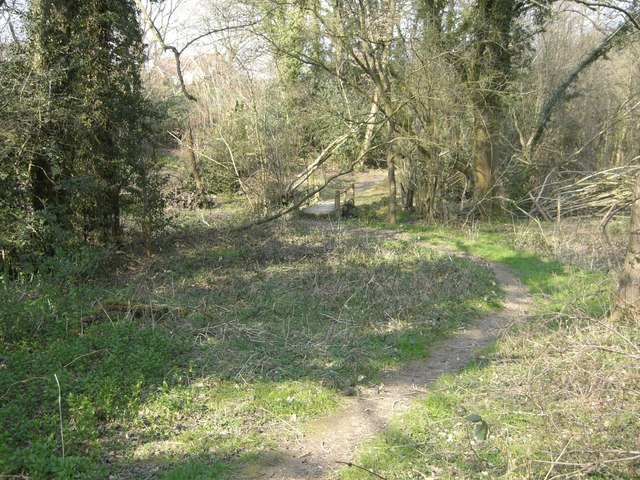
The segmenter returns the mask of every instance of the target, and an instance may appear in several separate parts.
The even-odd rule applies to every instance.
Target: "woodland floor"
[[[135,240],[130,248],[98,255],[91,249],[51,260],[50,273],[6,284],[0,290],[0,478],[169,480],[418,479],[640,478],[640,368],[640,332],[633,320],[614,324],[607,317],[628,226],[624,220],[610,223],[610,242],[595,233],[599,219],[565,219],[562,224],[529,222],[438,228],[404,215],[395,228],[385,224],[385,172],[367,172],[356,180],[356,219],[342,220],[293,215],[245,232],[232,231],[244,218],[232,200],[207,210],[176,209],[151,258],[137,253]],[[481,414],[491,427],[489,441],[474,444],[468,414]]]
[[[454,372],[463,367],[476,356],[480,349],[496,339],[504,329],[525,320],[530,304],[530,297],[526,289],[508,268],[495,263],[488,263],[489,267],[496,277],[505,295],[503,309],[459,329],[454,335],[433,345],[428,358],[413,362],[387,373],[380,385],[375,386],[348,400],[336,414],[316,420],[305,428],[306,434],[302,434],[282,445],[280,451],[274,453],[271,466],[263,471],[248,473],[246,478],[263,478],[283,480],[294,480],[331,478],[341,466],[354,461],[358,445],[374,437],[387,427],[391,416],[407,411],[415,397],[424,396],[430,385],[443,374]]]
[[[359,392],[357,396],[349,397],[339,412],[317,420],[306,426],[305,431],[280,446],[279,450],[274,452],[267,468],[261,471],[252,465],[252,471],[246,472],[247,478],[290,480],[332,478],[342,466],[356,461],[357,445],[373,438],[386,428],[391,417],[408,409],[414,399],[425,394],[431,383],[444,374],[457,371],[475,357],[480,349],[496,339],[502,331],[515,323],[524,321],[530,304],[530,298],[526,289],[509,269],[496,263],[489,263],[488,266],[495,276],[505,294],[504,306],[499,312],[485,316],[465,327],[461,327],[450,337],[442,340],[433,345],[427,358],[412,362],[385,374],[380,384]],[[356,197],[371,195],[378,190],[385,177],[384,172],[370,172],[354,177]],[[331,214],[333,201],[327,200],[306,209],[312,215]],[[377,231],[377,235],[398,238],[403,236],[395,232]],[[441,249],[449,255],[456,255],[450,250]]]

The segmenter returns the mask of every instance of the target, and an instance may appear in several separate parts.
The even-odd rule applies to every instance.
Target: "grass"
[[[35,478],[230,478],[240,469],[255,463],[282,439],[295,437],[308,421],[335,410],[346,393],[375,383],[387,368],[427,354],[433,341],[450,330],[499,306],[500,296],[490,272],[478,262],[437,253],[394,234],[322,224],[282,221],[241,235],[208,228],[204,219],[193,216],[167,234],[150,261],[129,252],[99,252],[84,250],[54,258],[48,272],[2,284],[0,375],[0,473]]]
[[[392,427],[362,452],[360,464],[388,478],[638,478],[638,438],[638,330],[633,323],[610,324],[607,319],[614,283],[615,255],[605,254],[597,240],[585,236],[588,226],[566,226],[564,236],[551,225],[485,226],[464,231],[406,223],[390,231],[381,220],[385,203],[378,195],[358,200],[360,219],[351,226],[283,220],[244,234],[229,233],[221,226],[239,221],[230,203],[218,207],[222,214],[176,212],[173,230],[160,240],[157,256],[148,260],[131,250],[117,252],[82,250],[53,258],[40,275],[3,283],[0,293],[0,474],[37,478],[226,479],[257,470],[282,440],[298,436],[308,422],[338,408],[347,393],[375,384],[386,369],[428,354],[435,338],[498,307],[501,296],[488,269],[479,261],[438,253],[438,247],[453,248],[511,266],[535,297],[535,314],[530,322],[515,329],[458,374],[445,376],[408,414],[397,417]],[[491,428],[487,442],[474,442],[471,413],[480,415]],[[347,469],[344,479],[371,478],[361,469]]]
[[[461,372],[441,378],[428,395],[409,412],[395,419],[390,429],[362,450],[358,463],[387,479],[432,478],[452,479],[479,478],[640,478],[640,402],[640,372],[637,368],[640,339],[636,321],[611,323],[608,316],[615,284],[615,270],[609,270],[607,262],[595,262],[572,255],[563,261],[548,248],[525,251],[515,247],[514,234],[531,244],[548,246],[547,238],[520,227],[513,231],[499,227],[462,236],[460,231],[412,225],[400,227],[416,238],[442,244],[453,244],[458,248],[510,266],[529,289],[535,301],[534,312],[529,322],[513,329],[493,346],[478,354],[477,360]],[[465,419],[472,413],[479,414],[489,424],[490,436],[485,442],[473,440],[473,424]],[[343,472],[342,478],[350,480],[372,478],[370,474],[359,468],[351,468]],[[593,257],[606,258],[599,251]]]

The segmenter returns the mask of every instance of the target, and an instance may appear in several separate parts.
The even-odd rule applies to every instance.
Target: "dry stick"
[[[628,338],[613,328],[598,320],[596,320],[596,322],[613,333],[614,334],[619,337],[632,347],[637,351],[640,352],[640,347]]]
[[[360,465],[355,464],[351,462],[340,461],[336,461],[336,463],[345,465],[349,467],[354,467],[362,470],[378,478],[383,480],[387,480],[386,478],[364,467]]]
[[[532,201],[532,208],[534,208],[548,221],[553,221],[548,213],[542,206],[537,199],[533,196],[531,192],[529,192],[528,195]]]
[[[538,463],[549,464],[551,463],[555,465],[568,466],[587,468],[596,467],[594,466],[623,462],[631,462],[640,459],[640,453],[636,452],[637,454],[631,456],[620,458],[613,458],[591,462],[584,463],[572,462],[555,462],[540,460],[533,460],[533,462]],[[633,454],[635,452],[628,452]]]
[[[566,443],[564,447],[553,463],[550,467],[544,479],[544,480],[548,480],[550,476],[555,468],[555,467],[562,457],[566,451],[569,445],[573,438],[572,436]]]
[[[58,391],[58,402],[59,412],[60,426],[60,430],[62,450],[62,457],[64,461],[65,456],[65,452],[63,426],[62,406],[61,403],[61,389],[59,381],[56,373],[54,376]]]
[[[223,143],[228,151],[235,175],[241,189],[247,198],[249,198],[248,192],[239,172],[235,160],[235,156],[232,149],[230,145],[221,133],[219,138]]]
[[[48,380],[48,377],[34,377],[14,382],[11,384],[9,386],[3,395],[0,396],[0,400],[2,400],[6,397],[7,397],[11,390],[14,386],[27,383],[34,380]]]
[[[587,345],[585,346],[595,350],[597,350],[604,351],[629,357],[635,359],[640,360],[640,355],[635,355],[625,351],[619,350],[604,346],[594,345]]]
[[[531,196],[534,203],[532,207],[535,207],[540,211],[541,208],[540,201],[542,197],[548,181],[554,172],[556,168],[555,166],[546,176],[541,187],[537,196],[534,200],[530,191],[528,196]],[[543,208],[541,212],[546,216],[546,212]],[[529,211],[532,213],[533,208]]]
[[[493,474],[490,472],[489,467],[485,461],[481,458],[475,449],[470,441],[469,445],[472,451],[477,459],[481,464],[491,478],[494,478]]]
[[[100,353],[105,351],[111,355],[111,353],[106,349],[98,349],[100,350],[95,350],[84,354],[77,357],[62,367],[65,368],[65,369],[78,360],[85,357]]]

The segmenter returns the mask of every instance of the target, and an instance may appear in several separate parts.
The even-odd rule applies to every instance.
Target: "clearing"
[[[7,283],[0,292],[3,346],[0,352],[0,473],[20,478],[203,479],[369,479],[373,472],[384,478],[541,478],[573,472],[613,472],[607,478],[631,478],[640,430],[638,419],[637,327],[606,323],[616,259],[587,237],[588,225],[512,225],[461,230],[433,228],[419,223],[404,223],[396,228],[376,227],[384,216],[384,173],[370,173],[356,195],[358,220],[345,221],[292,216],[246,232],[230,232],[227,226],[240,223],[231,203],[209,211],[179,212],[150,260],[132,251],[80,251],[51,259],[50,273]],[[488,442],[472,445],[465,411],[482,415],[492,428]],[[614,241],[624,238],[626,226],[613,224]]]

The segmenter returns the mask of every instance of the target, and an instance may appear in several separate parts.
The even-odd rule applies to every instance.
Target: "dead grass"
[[[231,478],[231,471],[274,446],[281,438],[294,438],[307,422],[337,408],[343,396],[372,386],[388,368],[426,355],[435,338],[498,306],[499,298],[491,273],[478,262],[430,251],[394,232],[347,228],[340,222],[311,222],[289,217],[247,232],[233,232],[226,228],[233,212],[223,209],[217,218],[209,211],[191,212],[174,220],[151,258],[120,252],[86,284],[69,275],[69,285],[53,280],[48,289],[32,284],[3,293],[18,325],[35,310],[30,301],[42,299],[42,321],[58,334],[28,342],[14,342],[2,351],[0,392],[8,392],[0,407],[0,420],[8,429],[0,434],[0,470],[4,474],[24,474],[39,478],[55,477],[61,469],[83,469],[86,478],[189,478],[203,470],[217,472],[212,478]],[[62,424],[68,461],[58,458],[60,448],[58,403],[40,395],[37,384],[28,383],[29,395],[14,387],[33,377],[35,372],[57,374],[62,383]],[[55,384],[47,392],[57,398]],[[37,438],[38,454],[31,453]]]
[[[533,222],[526,224],[519,224],[501,229],[514,243],[518,248],[558,259],[566,264],[590,270],[609,270],[619,268],[623,261],[628,237],[628,218],[618,218],[610,221],[605,234],[600,229],[600,218],[581,218],[577,217],[563,220],[560,225],[548,222],[540,223]]]

